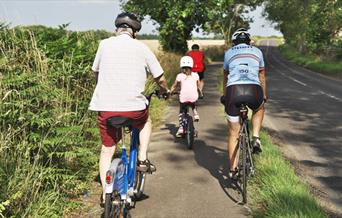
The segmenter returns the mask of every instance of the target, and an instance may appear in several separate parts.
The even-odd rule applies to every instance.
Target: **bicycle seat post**
[[[126,149],[125,142],[125,135],[124,132],[125,134],[125,129],[124,128],[126,127],[122,126],[121,129],[121,149]]]
[[[246,105],[242,104],[240,107],[239,112],[240,110],[240,113],[241,123],[248,119],[248,107],[247,109]]]

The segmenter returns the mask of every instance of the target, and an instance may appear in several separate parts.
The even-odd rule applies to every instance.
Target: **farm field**
[[[218,46],[224,45],[224,40],[188,40],[187,42],[188,44],[188,48],[191,49],[191,47],[193,44],[197,44],[201,47]],[[159,41],[157,40],[139,40],[142,41],[144,43],[155,52],[161,51],[161,49],[159,45]]]

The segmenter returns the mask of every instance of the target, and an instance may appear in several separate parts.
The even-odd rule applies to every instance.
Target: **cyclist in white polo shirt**
[[[148,102],[143,93],[147,76],[147,72],[151,73],[156,83],[161,87],[163,91],[170,92],[168,88],[166,80],[163,74],[163,70],[153,52],[143,43],[135,39],[137,33],[141,28],[141,23],[134,14],[125,12],[118,15],[115,21],[115,25],[117,28],[117,36],[105,39],[100,42],[92,68],[95,74],[97,82],[96,87],[91,100],[89,109],[98,112],[98,120],[102,144],[99,167],[100,169],[100,176],[103,187],[105,183],[105,176],[106,172],[109,168],[115,149],[115,145],[120,139],[116,137],[116,129],[106,126],[106,121],[109,117],[116,116],[124,116],[133,119],[133,126],[140,129],[140,141],[138,161],[138,169],[144,171],[150,170],[151,172],[155,171],[155,167],[147,158],[147,151],[152,129],[151,121],[148,117],[148,111],[147,106]]]

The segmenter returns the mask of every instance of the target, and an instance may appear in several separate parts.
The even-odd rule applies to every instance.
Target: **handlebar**
[[[174,91],[176,92],[172,92],[171,95],[179,95],[181,93],[178,91]]]
[[[161,91],[159,90],[155,90],[147,96],[145,96],[150,103],[152,96],[155,96],[160,99],[162,98],[166,100],[167,99],[169,98],[170,94],[171,93],[161,93]]]

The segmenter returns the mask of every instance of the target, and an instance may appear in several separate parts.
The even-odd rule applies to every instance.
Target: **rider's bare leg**
[[[253,136],[255,137],[259,137],[259,133],[261,128],[264,116],[264,112],[265,112],[264,106],[262,106],[262,108],[257,111],[253,113],[252,121],[253,127]]]
[[[230,165],[230,170],[235,170],[235,169],[237,166],[237,153],[238,149],[237,145],[238,141],[240,127],[240,123],[238,122],[232,122],[228,121],[228,146]]]
[[[147,155],[148,145],[149,145],[152,131],[152,123],[150,118],[149,117],[143,128],[140,132],[139,137],[140,143],[139,147],[138,158],[139,160],[143,161],[147,159]]]
[[[106,145],[102,145],[99,164],[100,177],[103,190],[105,189],[106,179],[106,174],[110,166],[114,152],[115,152],[115,146],[109,147],[104,146]],[[103,197],[105,196],[105,192],[103,192]],[[104,197],[103,199],[105,199]]]
[[[202,93],[203,93],[204,83],[204,79],[200,80],[199,84],[199,88]]]

